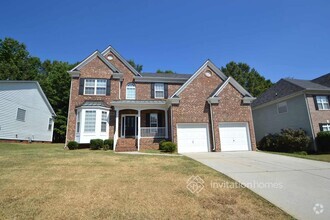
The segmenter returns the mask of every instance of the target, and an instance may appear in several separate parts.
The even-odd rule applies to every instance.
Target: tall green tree
[[[237,63],[233,61],[230,61],[225,67],[221,67],[221,71],[228,76],[231,76],[239,83],[248,91],[254,96],[256,97],[258,96],[272,86],[272,82],[269,80],[267,80],[261,75],[253,68],[251,69],[249,65],[245,63],[240,63],[242,62]]]
[[[65,140],[67,121],[68,110],[70,90],[70,84],[71,80],[70,75],[66,72],[75,66],[66,62],[45,60],[42,64],[41,70],[38,78],[41,85],[50,103],[54,109],[57,115],[54,125],[54,129],[53,142],[64,142]]]
[[[19,42],[11,38],[5,38],[4,40],[0,39],[0,80],[34,80],[37,76],[40,69],[41,64],[40,59],[36,57],[32,57],[27,50],[25,44]]]
[[[137,70],[140,74],[143,68],[143,65],[137,64],[133,61],[135,60],[130,59],[129,61],[128,59],[128,63],[136,70]]]

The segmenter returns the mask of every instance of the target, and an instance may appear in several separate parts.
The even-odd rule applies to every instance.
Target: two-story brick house
[[[314,149],[316,149],[315,142],[315,138],[318,132],[323,131],[330,131],[330,107],[329,103],[330,99],[330,73],[312,80],[304,80],[287,78],[279,80],[277,83],[262,94],[253,102],[253,115],[257,141],[269,133],[279,133],[283,129],[287,128],[298,129],[300,128],[306,131],[309,136],[314,140]]]
[[[97,50],[69,72],[72,76],[67,133],[67,141],[76,141],[81,144],[89,143],[91,139],[99,138],[103,139],[114,138],[114,147],[116,151],[141,150],[151,148],[157,149],[160,140],[168,139],[178,144],[178,152],[197,152],[220,151],[251,150],[255,149],[254,129],[250,104],[254,98],[232,78],[224,75],[211,61],[207,60],[194,74],[139,73],[112,47],[110,46],[101,53]]]

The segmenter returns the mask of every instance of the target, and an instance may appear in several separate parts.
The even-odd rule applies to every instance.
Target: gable
[[[110,77],[114,72],[98,57],[96,57],[94,58],[82,67],[80,68],[79,75],[80,78],[110,78]]]
[[[84,66],[88,64],[96,58],[100,59],[104,64],[114,72],[118,72],[118,69],[104,58],[102,54],[98,51],[96,51],[93,53],[85,59],[72,69],[68,72],[71,73],[76,73],[77,71],[79,72]]]
[[[265,92],[258,97],[252,104],[253,107],[256,107],[267,103],[283,97],[288,96],[294,93],[304,90],[304,89],[287,81],[283,79],[281,79],[274,85]]]
[[[128,69],[133,75],[137,76],[141,76],[141,74],[130,65],[124,57],[123,57],[111,46],[109,46],[101,53],[105,58],[106,59],[111,63],[121,70]],[[113,58],[112,60],[108,59],[109,54]],[[122,72],[124,72],[123,70]]]
[[[182,92],[194,82],[194,84],[196,83],[195,80],[207,78],[208,77],[204,74],[208,71],[209,71],[213,74],[208,78],[216,79],[220,79],[219,82],[222,82],[226,80],[227,78],[227,76],[221,72],[219,68],[218,68],[209,60],[207,60],[188,80],[170,97],[172,98],[179,97]],[[206,82],[211,81],[209,80],[203,80]],[[203,74],[203,77],[201,77],[199,76]]]

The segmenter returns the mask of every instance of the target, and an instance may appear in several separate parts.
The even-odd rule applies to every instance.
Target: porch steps
[[[135,138],[119,138],[117,141],[117,143],[115,151],[118,152],[124,152],[133,151],[137,151],[136,140]]]

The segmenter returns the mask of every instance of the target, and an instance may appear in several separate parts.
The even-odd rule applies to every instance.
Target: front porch
[[[122,101],[115,101],[112,103],[114,107],[116,117],[115,121],[114,144],[114,151],[122,151],[148,149],[158,149],[158,142],[164,139],[168,139],[169,133],[168,108],[165,101],[145,101],[126,100]]]

